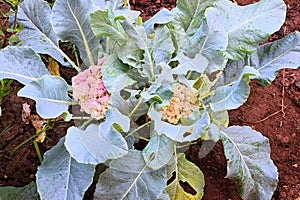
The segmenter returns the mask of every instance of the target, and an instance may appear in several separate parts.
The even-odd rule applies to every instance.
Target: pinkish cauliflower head
[[[81,111],[85,112],[89,114],[94,118],[99,119],[105,118],[105,113],[110,97],[103,83],[102,78],[101,67],[106,58],[102,58],[97,65],[91,66],[87,69],[72,78],[73,96],[74,100],[78,100],[81,107]]]
[[[187,118],[196,108],[197,110],[199,106],[197,98],[197,94],[189,88],[182,84],[177,83],[174,89],[174,93],[169,105],[161,107],[160,111],[162,114],[162,119],[170,123],[174,124],[178,124],[181,118]]]

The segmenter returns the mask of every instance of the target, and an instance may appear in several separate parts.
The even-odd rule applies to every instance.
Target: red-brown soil
[[[273,196],[272,200],[299,200],[300,196],[300,153],[299,149],[300,135],[300,67],[296,70],[281,70],[276,79],[271,85],[265,88],[261,87],[254,81],[251,82],[251,93],[249,99],[243,106],[238,109],[229,112],[231,125],[247,125],[260,132],[264,135],[269,138],[271,147],[271,156],[279,172],[279,185]],[[30,141],[22,146],[13,154],[9,153],[12,149],[31,136],[35,134],[35,130],[32,124],[27,125],[22,120],[22,104],[26,102],[30,104],[34,114],[34,102],[28,99],[16,97],[16,93],[20,88],[20,83],[14,82],[11,87],[11,93],[1,102],[2,112],[0,119],[0,186],[23,186],[34,180],[37,167],[40,164],[32,141]],[[200,143],[191,146],[186,152],[187,158],[196,164],[204,173],[206,182],[204,200],[235,200],[240,199],[237,193],[233,182],[224,178],[226,174],[226,160],[224,156],[222,144],[218,142],[210,153],[205,157],[200,159],[198,155],[201,145]],[[299,0],[285,0],[288,9],[286,22],[278,32],[270,37],[270,41],[278,39],[293,31],[300,30],[300,4]],[[131,4],[134,9],[140,10],[144,19],[148,18],[158,11],[161,7],[171,8],[175,6],[175,0],[132,0]],[[67,123],[56,122],[54,129],[47,132],[48,139],[39,146],[42,154],[56,144],[61,137],[65,135],[67,128],[73,123],[65,124]],[[3,13],[7,13],[8,9],[6,4],[0,2],[0,8]],[[62,76],[69,79],[70,77],[68,70],[61,70]],[[252,0],[239,0],[238,2],[242,5],[253,2]],[[1,26],[6,31],[7,25],[2,15]]]

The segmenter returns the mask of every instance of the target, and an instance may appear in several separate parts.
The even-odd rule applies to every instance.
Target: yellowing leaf
[[[54,59],[50,58],[47,67],[51,75],[58,76],[60,77],[61,76],[59,72],[59,66],[58,64]]]
[[[21,1],[19,0],[5,0],[5,1],[15,7],[21,3]]]
[[[205,184],[204,181],[204,176],[200,169],[194,164],[186,159],[185,154],[179,153],[181,154],[177,154],[176,158],[174,158],[174,162],[171,165],[168,170],[169,177],[170,179],[173,174],[175,174],[175,178],[166,188],[171,200],[198,200],[202,199],[203,195],[203,189]],[[188,185],[192,188],[193,194],[186,192],[182,186],[183,185]]]
[[[210,78],[205,74],[195,80],[194,87],[197,89],[201,89],[201,94],[202,98],[205,98],[213,94],[211,91],[211,88],[215,85],[219,78],[222,73],[222,71],[220,71],[215,74],[215,79],[214,77],[213,81],[210,81]]]

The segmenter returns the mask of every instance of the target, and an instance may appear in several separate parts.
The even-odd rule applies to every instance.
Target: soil
[[[251,93],[247,102],[238,109],[229,111],[230,121],[230,125],[247,125],[260,132],[270,140],[271,152],[271,157],[278,169],[279,173],[279,184],[271,200],[300,200],[300,153],[299,149],[300,135],[300,68],[294,70],[290,69],[282,69],[273,83],[267,87],[263,88],[254,81],[250,82],[251,88]],[[31,123],[27,124],[22,120],[22,104],[27,103],[31,106],[32,114],[35,114],[35,107],[34,102],[28,99],[17,97],[17,91],[23,86],[14,81],[10,89],[11,93],[3,99],[1,103],[2,111],[2,115],[0,118],[0,186],[23,186],[35,180],[35,173],[40,163],[36,152],[32,140],[23,145],[13,154],[10,153],[13,149],[27,139],[34,135],[37,132]],[[188,159],[196,164],[203,172],[205,176],[205,191],[204,200],[236,200],[240,199],[233,182],[225,178],[226,174],[226,159],[223,152],[222,142],[218,142],[210,153],[206,157],[199,159],[199,153],[201,146],[201,142],[191,146],[185,153]],[[268,41],[273,41],[281,38],[289,33],[297,30],[300,31],[300,4],[299,0],[285,0],[288,9],[285,23],[280,30],[270,37]],[[136,10],[140,10],[144,21],[154,14],[163,7],[170,9],[175,6],[175,0],[131,0],[131,6]],[[63,123],[57,120],[53,129],[48,131],[46,140],[38,146],[42,154],[56,144],[61,137],[65,135],[67,129],[72,123]],[[63,68],[60,68],[63,77],[69,80],[73,72]],[[8,26],[5,16],[0,16],[1,21],[0,25],[4,32]],[[0,8],[3,13],[7,13],[10,7],[0,1]],[[92,199],[93,188],[92,186],[84,199]],[[239,5],[244,5],[254,2],[251,0],[239,0]],[[0,40],[6,44],[8,39],[0,35]],[[7,38],[10,34],[5,32]]]

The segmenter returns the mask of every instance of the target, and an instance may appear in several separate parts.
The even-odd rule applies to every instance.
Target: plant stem
[[[142,102],[143,100],[143,98],[141,98],[138,102],[136,106],[134,108],[130,113],[128,117],[131,118],[134,113],[135,113]]]
[[[141,136],[139,136],[139,139],[141,139],[149,142],[149,139]]]
[[[11,150],[10,153],[12,154],[16,152],[14,151],[16,151],[22,146],[28,142],[32,139],[35,139],[33,138],[38,137],[38,135],[34,135],[30,137],[23,141],[18,145]]]
[[[138,131],[150,124],[151,124],[151,121],[149,121],[145,123],[134,130],[129,133],[129,134],[124,137],[125,138],[126,138]]]
[[[88,120],[92,117],[72,117],[72,120]]]
[[[152,61],[151,56],[149,52],[150,51],[146,51],[148,57],[150,62],[149,65],[150,63],[150,70],[152,78],[153,80],[154,78],[154,65]]]
[[[43,159],[42,158],[38,144],[36,140],[33,141],[35,149],[39,159],[40,163],[42,163]]]
[[[81,72],[82,70],[71,60],[69,56],[68,56],[59,48],[56,49],[63,55],[63,56],[72,66],[72,67],[76,69],[77,72]]]
[[[14,21],[13,24],[14,22],[13,26],[15,32],[16,31],[17,25],[17,19],[18,9],[18,5],[16,5],[15,10]]]
[[[176,142],[173,147],[174,149],[175,163],[176,161],[175,168],[175,179],[173,180],[177,181],[178,179],[178,162],[177,155]]]
[[[106,53],[109,54],[110,52],[110,38],[108,37],[106,37]]]
[[[97,121],[95,118],[89,118],[84,124],[80,126],[80,129],[84,130],[85,129],[91,124]]]

